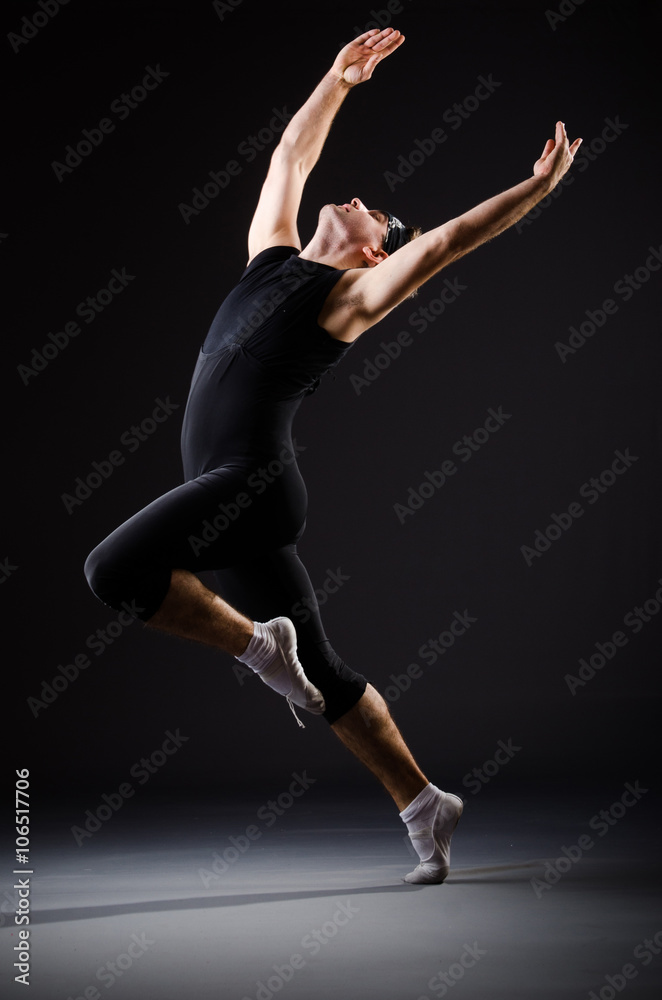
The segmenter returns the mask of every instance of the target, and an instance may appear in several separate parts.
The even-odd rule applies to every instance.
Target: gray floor
[[[453,870],[444,886],[413,887],[399,880],[415,863],[403,836],[404,829],[384,796],[358,800],[303,796],[276,814],[259,810],[260,797],[213,804],[192,800],[128,802],[78,847],[70,830],[82,814],[73,804],[58,806],[35,832],[31,905],[31,997],[35,1000],[99,1000],[139,1000],[315,998],[430,1000],[448,994],[463,1000],[545,997],[656,998],[662,997],[662,944],[661,869],[657,857],[660,827],[653,790],[606,828],[590,823],[601,807],[609,809],[613,796],[542,794],[512,790],[506,795],[485,790],[469,800],[453,842]],[[3,881],[1,938],[3,997],[24,995],[13,979],[11,951],[16,942],[11,881]],[[545,870],[545,861],[569,856],[575,857]],[[578,844],[592,843],[578,858]]]

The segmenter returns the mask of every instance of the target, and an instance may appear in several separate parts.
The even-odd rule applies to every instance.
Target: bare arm
[[[297,228],[297,216],[305,181],[318,160],[336,114],[351,89],[370,78],[377,64],[397,49],[404,40],[404,36],[390,27],[382,30],[373,29],[360,35],[339,52],[331,68],[302,107],[289,122],[272,156],[269,170],[249,232],[249,260],[262,250],[274,245],[290,245],[301,249]]]
[[[443,268],[499,234],[517,222],[553,189],[569,168],[582,140],[577,138],[570,147],[563,123],[556,124],[556,139],[547,141],[541,157],[534,165],[532,176],[511,188],[481,203],[464,214],[425,234],[400,249],[373,268],[348,272],[344,278],[347,286],[341,290],[344,306],[334,312],[330,327],[325,322],[325,328],[340,339],[351,341],[380,320],[422,284]]]

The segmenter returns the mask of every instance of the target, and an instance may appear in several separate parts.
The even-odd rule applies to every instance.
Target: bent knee
[[[322,691],[327,706],[323,715],[327,722],[332,725],[351,709],[363,696],[368,683],[366,678],[349,667],[332,648],[328,639],[310,645],[304,638],[298,647],[298,654],[307,677]]]
[[[153,615],[161,604],[170,585],[170,570],[163,568],[153,570],[134,561],[121,560],[107,538],[89,553],[84,565],[84,573],[90,589],[101,602],[114,609],[127,611],[145,622]]]
[[[97,597],[100,593],[104,561],[103,542],[89,553],[84,564],[84,574],[90,588]]]
[[[84,565],[84,572],[88,585],[97,598],[111,607],[119,607],[124,596],[124,591],[128,582],[127,578],[129,574],[122,569],[106,539],[98,545],[89,553]]]

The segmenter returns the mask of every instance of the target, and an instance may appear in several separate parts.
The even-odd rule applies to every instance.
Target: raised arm
[[[269,169],[249,232],[248,243],[249,261],[259,252],[271,246],[286,245],[301,249],[297,228],[297,217],[305,181],[318,160],[334,118],[350,89],[369,79],[378,63],[397,49],[404,40],[404,35],[391,28],[369,30],[345,46],[338,54],[332,66],[303,106],[289,122],[272,156]]]
[[[504,231],[522,218],[557,185],[569,168],[582,140],[577,138],[570,146],[563,122],[556,122],[556,139],[549,139],[534,166],[532,175],[517,185],[481,203],[465,213],[426,233],[406,245],[372,268],[347,272],[343,277],[346,286],[342,290],[342,301],[349,303],[344,315],[340,309],[333,315],[331,328],[325,324],[328,331],[346,341],[354,340],[364,331],[375,324],[416,289],[443,268]]]

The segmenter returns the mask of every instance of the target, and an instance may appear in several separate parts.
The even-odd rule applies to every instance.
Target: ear
[[[364,259],[364,267],[366,263],[368,267],[372,267],[387,259],[389,255],[381,248],[367,246],[362,247],[362,252]]]

